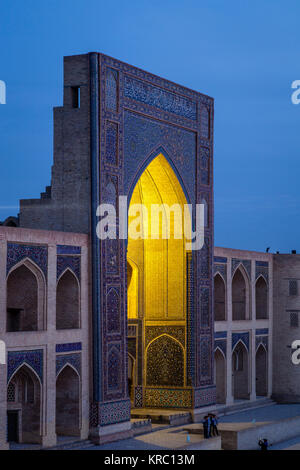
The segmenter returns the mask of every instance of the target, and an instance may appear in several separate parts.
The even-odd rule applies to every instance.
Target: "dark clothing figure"
[[[202,422],[203,424],[204,438],[208,438],[211,437],[211,427],[210,418],[207,416],[205,416],[203,421]]]
[[[213,436],[219,436],[218,427],[217,429],[218,421],[218,420],[216,416],[215,415],[211,415],[211,431]]]
[[[267,451],[269,446],[268,440],[266,439],[261,439],[260,441],[259,439],[258,445],[260,446],[260,450],[265,451]]]

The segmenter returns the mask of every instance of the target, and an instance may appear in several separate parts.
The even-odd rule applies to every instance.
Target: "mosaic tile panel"
[[[124,116],[124,156],[126,168],[125,179],[125,193],[127,194],[134,186],[137,180],[144,168],[145,162],[149,163],[149,161],[160,153],[169,161],[180,181],[187,195],[187,199],[191,202],[195,202],[195,196],[194,192],[195,180],[196,142],[196,136],[195,132],[188,131],[165,123],[161,123],[154,120],[136,115],[129,111],[125,111]]]
[[[216,264],[215,262],[214,267],[214,276],[216,273],[220,273],[226,282],[227,278],[227,266],[223,264]]]
[[[109,403],[105,403],[101,404],[100,414],[101,416],[100,424],[101,426],[129,421],[130,419],[130,413],[131,405],[130,400],[125,400]]]
[[[47,246],[43,246],[25,245],[14,243],[7,243],[7,275],[12,267],[24,259],[27,258],[31,259],[43,272],[47,279],[48,254],[48,250]]]
[[[194,392],[194,408],[198,408],[211,405],[216,403],[216,388],[215,386],[212,386],[203,388],[195,389]]]
[[[36,350],[14,351],[9,351],[7,355],[7,361],[8,359],[7,368],[7,382],[8,382],[16,370],[23,364],[27,364],[35,371],[42,382],[43,382],[43,349],[38,349]]]
[[[57,254],[62,255],[80,255],[81,253],[81,248],[80,246],[62,245],[57,245]]]
[[[210,301],[209,292],[209,288],[205,287],[201,287],[203,288],[200,288],[200,301],[201,321],[201,327],[208,327],[209,325],[209,299]]]
[[[137,408],[142,408],[143,406],[143,387],[139,386],[136,386],[134,392],[134,407]]]
[[[215,339],[214,346],[215,352],[218,347],[222,352],[226,358],[226,346],[227,342],[226,339]]]
[[[201,167],[200,176],[200,180],[201,184],[205,185],[209,185],[210,181],[210,151],[207,147],[202,147],[200,153],[200,169]]]
[[[240,339],[244,343],[248,351],[249,351],[249,332],[244,332],[240,333],[232,333],[232,351]]]
[[[149,105],[154,106],[165,111],[170,112],[189,119],[196,120],[197,118],[197,104],[187,99],[174,94],[157,87],[125,75],[124,80],[124,96],[128,98],[136,100]]]
[[[210,135],[210,112],[208,107],[203,105],[201,107],[200,121],[201,129],[201,137],[206,138],[204,139],[209,139]]]
[[[113,111],[117,111],[118,103],[118,71],[114,69],[110,68],[106,68],[106,73],[105,94],[106,106],[107,108],[113,110]]]
[[[176,339],[181,343],[184,348],[185,346],[185,327],[181,326],[147,326],[145,329],[145,347],[147,347],[150,342],[157,337],[163,334],[167,334],[172,337]]]
[[[232,261],[232,275],[233,275],[238,265],[241,264],[245,269],[248,274],[250,280],[251,278],[251,260],[242,260],[233,258]]]
[[[121,387],[121,369],[122,365],[121,350],[120,344],[110,344],[108,348],[108,371],[109,371],[107,379],[107,389],[108,393],[114,392],[116,391],[120,391]]]
[[[269,279],[269,270],[268,263],[266,262],[256,261],[255,269],[256,281],[261,274],[265,279],[267,283]]]
[[[182,347],[178,343],[178,342],[166,335],[163,335],[152,342],[147,349],[147,374],[146,378],[148,386],[184,386],[184,352]]]
[[[57,353],[62,352],[81,351],[82,349],[82,344],[81,342],[78,342],[74,343],[66,343],[56,344],[56,351]]]
[[[130,415],[131,405],[130,400],[127,399],[125,400],[110,402],[101,403],[97,402],[92,403],[90,407],[90,423],[92,427],[103,426],[124,422],[130,420]]]
[[[80,377],[81,373],[81,354],[79,353],[72,353],[74,354],[69,354],[57,355],[56,358],[56,377],[64,367],[67,364],[69,364],[75,368],[76,369]]]
[[[214,256],[214,262],[217,263],[227,263],[227,259],[226,257]]]
[[[106,162],[112,165],[117,165],[118,163],[118,124],[114,122],[108,121],[106,123]]]
[[[146,387],[144,391],[144,407],[163,408],[192,408],[193,397],[192,396],[192,389],[186,389],[156,388]]]
[[[262,344],[263,344],[268,352],[268,336],[256,336],[256,351],[261,343]]]
[[[107,327],[107,331],[109,334],[114,333],[118,333],[120,330],[120,307],[119,288],[115,287],[108,288],[106,299],[106,307]]]
[[[81,275],[81,259],[79,256],[59,255],[57,257],[57,279],[60,279],[59,278],[64,271],[68,268],[73,272],[79,281],[80,281]]]

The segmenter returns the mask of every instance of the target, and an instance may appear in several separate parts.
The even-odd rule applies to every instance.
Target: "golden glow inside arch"
[[[136,239],[128,238],[127,264],[128,276],[128,319],[141,318],[147,321],[156,321],[161,322],[178,321],[185,324],[186,318],[186,259],[187,253],[185,245],[186,241],[183,235],[180,239],[174,238],[175,217],[171,211],[170,235],[169,239],[164,239],[163,235],[167,222],[167,216],[162,210],[159,227],[159,233],[157,239],[150,239],[151,217],[151,204],[166,204],[170,207],[175,204],[179,205],[181,209],[181,226],[188,228],[188,239],[191,231],[191,222],[189,214],[184,225],[184,205],[188,204],[182,188],[172,168],[163,155],[159,154],[147,167],[142,174],[135,187],[131,199],[129,209],[128,226],[135,219],[137,215],[130,215],[133,204],[143,204],[147,209],[147,216],[139,217],[143,232],[149,234],[147,239]]]

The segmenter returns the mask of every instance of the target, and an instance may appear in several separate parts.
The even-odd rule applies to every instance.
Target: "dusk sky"
[[[215,245],[261,251],[271,246],[271,251],[287,252],[294,248],[300,253],[300,106],[291,103],[292,82],[300,78],[299,41],[300,1],[246,1],[158,0],[116,0],[112,2],[97,0],[1,0],[0,25],[0,80],[5,81],[7,89],[7,104],[0,106],[0,154],[1,158],[0,185],[0,220],[18,213],[18,199],[23,198],[36,198],[50,183],[53,146],[53,130],[52,107],[62,105],[63,85],[63,56],[98,51],[213,97],[215,101],[214,189],[215,193]]]

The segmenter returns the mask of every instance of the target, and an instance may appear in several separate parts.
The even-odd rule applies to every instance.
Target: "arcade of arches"
[[[214,269],[214,308],[215,330],[215,366],[214,370],[217,393],[217,404],[230,404],[237,400],[254,400],[259,397],[270,396],[272,377],[270,368],[271,358],[269,335],[271,308],[269,301],[270,290],[269,285],[269,264],[267,260],[255,260],[255,254],[250,253],[250,258],[245,259],[245,253],[241,252],[243,258],[237,258],[237,250],[215,248]]]

